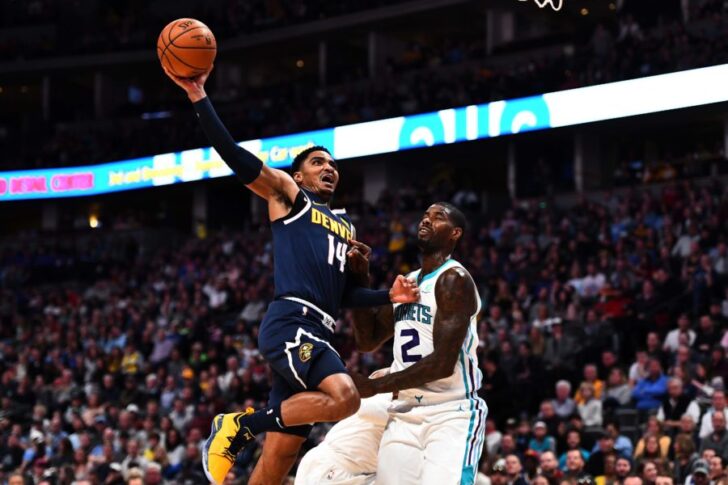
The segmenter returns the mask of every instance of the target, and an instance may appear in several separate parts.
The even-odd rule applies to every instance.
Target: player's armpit
[[[264,165],[263,166],[257,178],[246,186],[257,195],[267,200],[269,205],[279,203],[288,211],[300,190],[300,189],[291,176],[287,172]],[[281,217],[287,215],[286,211]]]
[[[376,393],[393,392],[417,387],[452,375],[457,362],[459,352],[466,337],[471,317],[477,309],[474,284],[468,273],[457,267],[446,270],[438,280],[434,290],[438,307],[433,329],[434,351],[403,371],[393,373],[381,378],[372,380],[371,384]]]

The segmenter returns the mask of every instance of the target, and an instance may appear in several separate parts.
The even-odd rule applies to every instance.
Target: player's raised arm
[[[204,85],[212,69],[194,78],[184,78],[176,76],[165,67],[165,73],[179,86],[186,92],[195,109],[201,125],[209,140],[225,162],[248,188],[261,197],[273,203],[280,202],[284,207],[289,208],[295,199],[300,189],[288,173],[269,167],[253,154],[237,145],[218,116],[205,92]]]
[[[435,294],[438,310],[434,321],[433,332],[434,351],[404,370],[376,379],[366,379],[361,376],[353,376],[362,398],[385,392],[392,392],[419,387],[430,382],[449,377],[454,371],[460,350],[469,328],[471,316],[476,312],[477,306],[475,286],[470,276],[461,268],[455,267],[444,272],[435,285]]]

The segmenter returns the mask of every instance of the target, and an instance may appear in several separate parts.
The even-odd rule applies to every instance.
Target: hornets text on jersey
[[[437,310],[435,288],[438,278],[447,270],[454,267],[463,268],[459,262],[451,259],[429,274],[420,276],[421,269],[409,274],[407,278],[416,278],[420,289],[420,299],[417,303],[394,304],[395,337],[394,344],[394,361],[391,367],[391,372],[398,372],[408,367],[434,351],[433,336],[433,327]],[[481,373],[478,368],[477,353],[478,344],[477,329],[477,315],[481,307],[480,299],[476,292],[477,309],[471,317],[469,330],[460,350],[458,362],[451,376],[427,384],[419,388],[399,391],[399,399],[411,401],[415,405],[433,404],[475,397],[481,384]]]
[[[346,283],[345,271],[348,240],[353,237],[353,226],[343,210],[333,210],[315,194],[302,187],[290,215],[272,222],[274,253],[274,270],[275,298],[294,297],[302,299],[314,304],[327,313],[335,317],[338,313]]]

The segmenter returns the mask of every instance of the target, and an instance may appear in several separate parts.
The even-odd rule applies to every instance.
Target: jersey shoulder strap
[[[290,213],[284,217],[273,222],[282,221],[285,226],[293,222],[305,214],[311,206],[311,201],[302,188],[298,193],[294,201]]]

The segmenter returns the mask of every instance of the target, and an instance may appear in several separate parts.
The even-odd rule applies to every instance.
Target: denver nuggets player
[[[422,268],[407,276],[417,280],[421,294],[417,302],[384,307],[374,310],[358,310],[354,312],[356,338],[359,346],[373,351],[394,334],[394,360],[389,375],[372,379],[353,375],[362,398],[384,393],[399,393],[389,406],[390,418],[381,440],[376,478],[377,485],[425,485],[470,484],[474,481],[483,444],[487,405],[477,394],[481,381],[476,352],[478,345],[476,317],[480,309],[480,300],[472,278],[462,265],[450,257],[463,232],[466,221],[461,211],[447,203],[436,203],[428,208],[419,224],[418,241],[422,254]]]
[[[355,232],[347,215],[328,207],[339,180],[337,165],[325,147],[311,147],[298,154],[293,162],[292,175],[266,166],[259,159],[236,144],[218,117],[205,93],[204,86],[211,70],[193,79],[180,78],[165,70],[168,76],[185,91],[192,102],[202,127],[213,146],[242,182],[253,192],[267,201],[273,236],[274,252],[275,301],[270,305],[259,331],[259,349],[274,371],[268,409],[215,416],[211,432],[203,450],[203,464],[208,480],[220,484],[234,463],[238,453],[260,433],[267,432],[262,454],[248,483],[252,485],[281,484],[294,462],[301,445],[310,432],[311,423],[340,420],[356,412],[360,404],[358,392],[341,359],[329,342],[333,334],[336,316],[342,303],[351,307],[379,306],[392,302],[417,301],[417,288],[400,275],[390,291],[376,292],[352,284],[352,275],[347,269],[347,256],[356,252],[356,248],[348,249]]]

